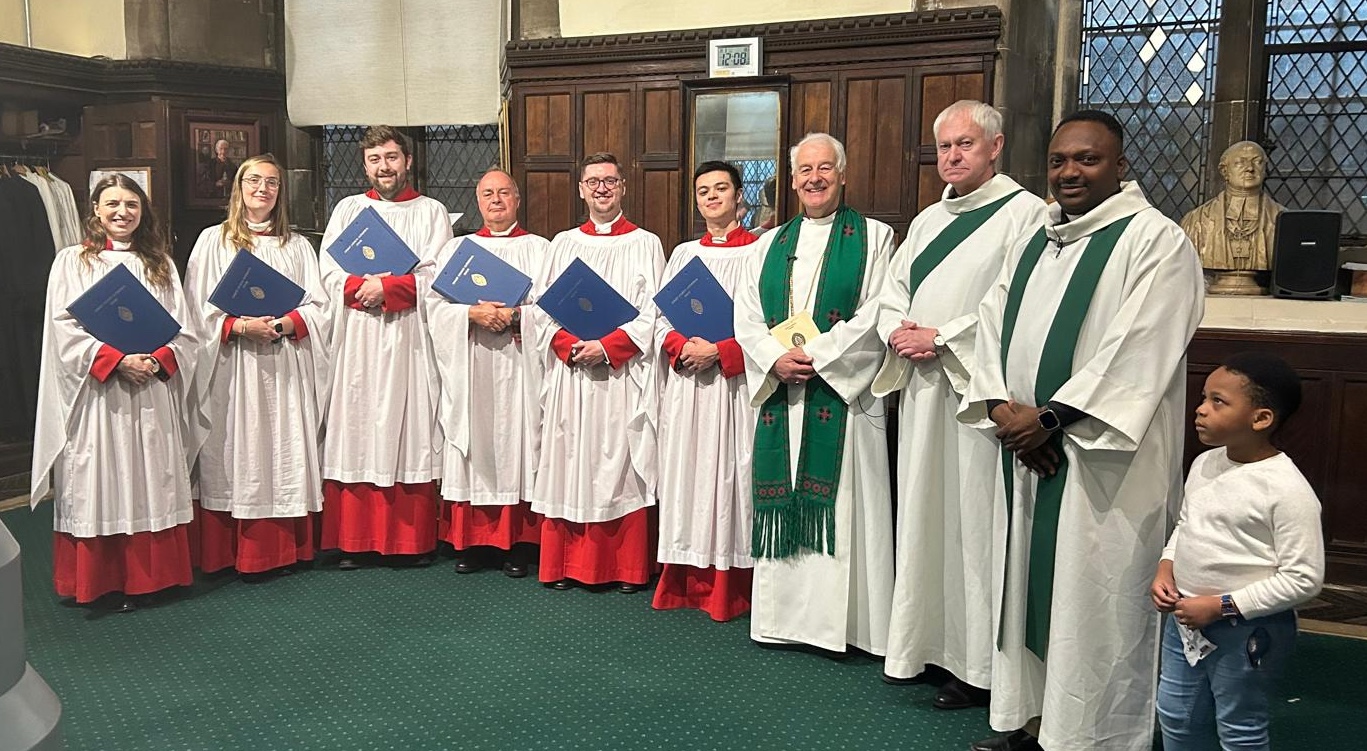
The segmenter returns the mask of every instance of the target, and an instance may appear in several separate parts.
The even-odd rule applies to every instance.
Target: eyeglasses
[[[581,180],[581,184],[586,186],[593,190],[597,189],[601,186],[610,189],[615,189],[619,184],[624,182],[624,179],[616,177],[609,177],[605,178],[589,178]]]
[[[254,190],[264,185],[269,190],[274,191],[279,189],[281,185],[280,179],[273,177],[264,178],[258,175],[250,175],[243,178],[241,182],[249,188]]]

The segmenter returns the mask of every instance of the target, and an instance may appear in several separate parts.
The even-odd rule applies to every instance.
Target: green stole
[[[1068,283],[1045,340],[1035,381],[1034,405],[1045,405],[1071,377],[1077,342],[1099,280],[1118,241],[1133,217],[1114,221],[1092,235]],[[1048,643],[1059,519],[1069,465],[1063,450],[1062,431],[1057,431],[1048,441],[1059,457],[1058,471],[1052,476],[1038,478],[1027,568],[1025,646],[1041,659],[1045,659]],[[1012,278],[1005,307],[1001,338],[1001,363],[1005,373],[1010,346],[1026,286],[1047,244],[1045,232],[1042,227],[1028,244]],[[1003,447],[1002,456],[1008,520],[1008,562],[1009,556],[1010,522],[1014,492],[1014,455]],[[999,627],[998,643],[1000,648],[1002,631]]]
[[[956,216],[953,221],[942,230],[911,263],[908,301],[914,300],[917,291],[928,275],[971,235],[975,232],[1022,190],[1016,190],[997,200]]]
[[[806,549],[835,555],[835,501],[841,472],[848,408],[837,392],[818,375],[806,382],[800,455],[798,459],[796,482],[792,482],[788,419],[788,384],[779,384],[758,411],[752,464],[753,502],[752,552],[755,557],[786,558]],[[814,317],[818,329],[825,334],[839,321],[851,318],[858,304],[867,258],[867,231],[864,217],[843,204],[836,212],[817,283]],[[764,260],[759,281],[760,303],[770,329],[796,312],[789,310],[793,267],[802,218],[796,217],[779,228]]]

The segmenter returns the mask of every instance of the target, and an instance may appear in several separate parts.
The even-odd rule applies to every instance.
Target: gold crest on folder
[[[591,302],[588,298],[581,297],[578,301],[578,304],[581,309],[586,312],[590,312],[593,310],[593,306]]]
[[[121,320],[126,322],[130,322],[134,320],[134,314],[129,308],[122,306],[118,306],[118,314]]]
[[[704,310],[704,306],[701,300],[693,297],[690,302],[690,307],[694,314],[701,315]]]
[[[362,254],[366,260],[374,260],[376,255],[374,249],[369,246],[362,246]]]
[[[470,276],[472,282],[477,286],[482,287],[487,286],[487,280],[485,276],[479,273],[475,273]]]
[[[255,299],[260,300],[265,299],[265,291],[261,287],[257,286],[253,286],[249,288],[251,294]]]

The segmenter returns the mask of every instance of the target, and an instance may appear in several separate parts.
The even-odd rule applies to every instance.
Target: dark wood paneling
[[[571,141],[570,130],[572,103],[569,93],[530,95],[526,97],[525,155],[529,157],[552,157],[564,159],[571,158]]]
[[[522,211],[527,230],[549,238],[555,234],[574,225],[574,206],[577,201],[577,194],[573,189],[573,169],[543,171],[529,171],[523,180],[522,193]]]
[[[829,79],[812,81],[793,81],[790,91],[791,112],[788,131],[790,145],[797,142],[808,133],[817,132],[830,132],[832,128],[832,91],[835,83]]]
[[[680,135],[681,117],[681,93],[677,83],[660,86],[645,86],[643,91],[641,151],[646,158],[678,158],[683,143]]]
[[[642,209],[639,215],[639,222],[641,226],[659,235],[666,253],[671,252],[674,247],[681,242],[681,232],[677,218],[682,199],[681,190],[684,180],[678,169],[656,169],[644,171],[642,198]]]
[[[906,125],[905,121],[908,78],[907,74],[871,77],[851,76],[846,79],[846,105],[845,142],[849,164],[847,172],[846,201],[867,214],[885,220],[898,218],[904,203],[906,172],[904,168]]]
[[[633,154],[632,133],[634,122],[632,104],[632,90],[627,88],[608,91],[586,91],[581,96],[582,121],[580,158],[598,152],[608,152],[617,157],[622,164],[624,172],[629,172]]]
[[[1294,460],[1321,500],[1329,583],[1367,584],[1367,446],[1363,426],[1367,424],[1367,336],[1359,335],[1203,330],[1196,335],[1188,351],[1188,416],[1194,412],[1207,375],[1234,353],[1255,349],[1276,354],[1295,367],[1302,379],[1303,404],[1276,436],[1276,443]],[[1186,441],[1186,463],[1207,448],[1199,443],[1189,422]]]

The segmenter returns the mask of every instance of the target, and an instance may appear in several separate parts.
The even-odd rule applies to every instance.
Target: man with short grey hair
[[[993,468],[999,451],[991,433],[960,424],[955,416],[973,371],[979,304],[1000,273],[1008,250],[1027,240],[1045,220],[1045,203],[1005,175],[997,174],[994,165],[1004,146],[1000,113],[980,101],[962,100],[945,109],[934,121],[938,174],[947,184],[941,201],[926,208],[911,222],[906,239],[893,257],[882,289],[878,333],[887,346],[883,367],[874,381],[873,393],[882,396],[899,390],[897,564],[885,681],[905,683],[932,665],[950,674],[933,701],[937,709],[952,710],[987,704],[994,647],[993,605],[1005,536],[1005,506],[996,504]],[[925,678],[941,680],[933,671]]]
[[[842,203],[846,161],[843,144],[826,133],[804,137],[791,151],[792,183],[804,213],[760,238],[735,301],[735,335],[744,352],[750,402],[758,408],[752,474],[754,578],[750,637],[764,645],[804,645],[840,655],[851,645],[879,656],[885,652],[892,584],[892,531],[883,404],[868,389],[884,351],[877,335],[877,294],[894,241],[888,225],[866,218]]]

